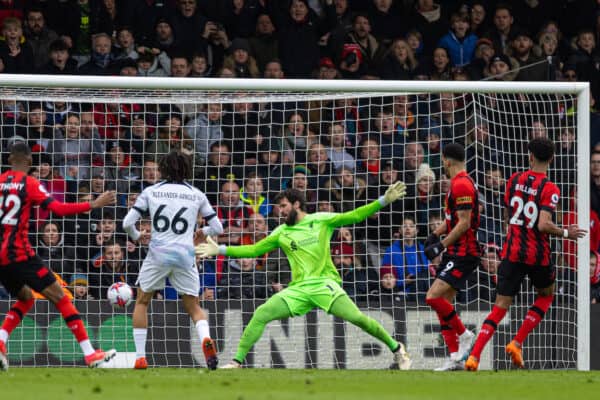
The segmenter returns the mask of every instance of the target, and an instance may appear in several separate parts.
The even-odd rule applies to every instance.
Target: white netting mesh
[[[478,183],[483,202],[479,237],[484,249],[482,266],[459,295],[456,303],[467,326],[478,329],[493,301],[498,250],[504,239],[502,198],[505,181],[512,172],[527,167],[526,141],[537,135],[547,135],[557,143],[557,156],[550,175],[564,193],[557,221],[575,212],[571,191],[577,185],[575,164],[577,151],[574,95],[511,94],[288,93],[72,89],[0,88],[3,167],[7,166],[6,151],[15,140],[25,140],[35,152],[36,174],[56,199],[71,201],[84,201],[109,187],[119,191],[118,206],[62,220],[39,212],[31,223],[32,240],[38,252],[80,298],[76,303],[87,322],[94,343],[121,351],[120,365],[131,365],[134,351],[129,312],[110,309],[105,299],[107,287],[121,279],[133,285],[149,239],[147,234],[134,244],[121,231],[121,221],[139,192],[159,179],[155,161],[172,148],[182,149],[194,157],[194,184],[208,195],[227,231],[218,241],[225,244],[253,244],[281,223],[270,201],[282,188],[293,187],[306,191],[310,211],[347,211],[378,198],[393,180],[404,180],[410,189],[404,202],[386,208],[365,222],[339,230],[332,239],[334,262],[339,265],[346,290],[356,302],[407,346],[417,368],[437,367],[445,353],[436,317],[423,302],[435,269],[417,248],[441,219],[444,195],[448,183],[440,163],[441,146],[454,141],[466,144],[468,171]],[[388,367],[391,361],[383,346],[357,329],[318,311],[301,318],[271,324],[247,360],[253,366],[377,368]],[[203,304],[210,312],[210,323],[224,359],[232,357],[243,328],[258,305],[290,281],[286,258],[278,251],[255,260],[218,259],[200,264]],[[554,239],[559,294],[548,316],[527,342],[525,356],[530,367],[574,368],[576,360],[576,250]],[[42,300],[8,341],[12,365],[71,365],[80,363],[79,351],[58,315]],[[203,362],[197,338],[172,289],[167,289],[152,303],[148,355],[153,365],[191,366]],[[482,357],[482,368],[506,367],[503,345],[512,337],[533,297],[532,287],[525,285],[515,307]],[[58,242],[52,242],[48,220],[58,228]],[[0,299],[0,311],[7,311],[10,302]],[[149,229],[150,221],[142,221],[140,229]]]

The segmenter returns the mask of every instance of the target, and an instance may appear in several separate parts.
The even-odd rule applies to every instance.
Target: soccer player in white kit
[[[202,228],[203,236],[220,235],[223,231],[222,225],[204,193],[191,185],[186,181],[192,173],[191,160],[187,155],[177,151],[172,151],[161,158],[159,168],[163,180],[147,188],[141,193],[123,221],[123,228],[134,241],[141,235],[134,225],[143,214],[148,213],[152,224],[152,230],[148,253],[143,263],[137,279],[138,291],[133,316],[133,333],[136,350],[135,369],[147,369],[147,363],[145,350],[147,334],[147,309],[155,291],[164,289],[166,277],[182,297],[184,308],[191,318],[202,342],[202,348],[209,369],[216,369],[218,362],[216,347],[210,335],[206,312],[199,305],[200,280],[198,270],[195,264],[194,243],[195,228],[198,214],[202,215],[209,225]]]

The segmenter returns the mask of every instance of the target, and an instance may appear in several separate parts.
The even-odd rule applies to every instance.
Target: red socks
[[[81,342],[88,339],[87,331],[76,308],[74,306],[71,301],[67,296],[63,296],[60,301],[55,305],[63,317],[67,325],[72,332],[78,342]]]
[[[482,326],[472,350],[471,355],[476,357],[479,360],[482,351],[487,343],[493,336],[497,328],[497,326],[507,313],[507,310],[494,305],[491,312],[486,318]]]
[[[553,300],[554,295],[546,296],[540,296],[538,295],[534,303],[528,311],[525,318],[514,339],[516,341],[521,345],[524,341],[529,334],[541,321],[551,305]]]
[[[18,326],[23,318],[32,307],[35,301],[32,297],[30,300],[25,301],[17,300],[8,312],[4,320],[0,329],[5,329],[9,336],[13,330]]]
[[[448,325],[457,335],[462,335],[466,329],[465,328],[454,308],[445,298],[430,298],[426,299],[426,303],[437,313],[439,318],[443,325],[444,323]]]
[[[454,330],[440,318],[440,324],[441,330],[440,332],[448,349],[449,353],[454,353],[458,351],[459,344],[458,341],[458,336]]]

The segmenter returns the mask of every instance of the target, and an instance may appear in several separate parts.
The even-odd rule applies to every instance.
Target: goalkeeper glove
[[[441,254],[445,248],[442,242],[440,242],[439,237],[437,242],[428,246],[424,249],[424,252],[427,258],[431,261]]]
[[[206,258],[214,256],[219,254],[219,246],[209,235],[206,239],[206,243],[202,243],[195,247],[195,254],[202,258]]]
[[[431,233],[427,238],[424,243],[424,247],[426,248],[430,246],[439,242],[441,238],[434,233]]]
[[[385,193],[383,197],[386,204],[390,204],[399,199],[403,198],[406,194],[406,186],[403,182],[399,181],[389,186]]]

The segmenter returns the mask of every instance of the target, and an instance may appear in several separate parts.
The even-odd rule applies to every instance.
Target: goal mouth
[[[130,338],[130,308],[113,309],[105,298],[110,272],[103,243],[110,239],[119,242],[127,280],[133,287],[151,237],[129,244],[119,224],[138,193],[157,180],[159,156],[176,147],[193,158],[193,178],[190,183],[205,192],[229,229],[221,244],[252,244],[281,223],[272,204],[275,194],[289,186],[304,190],[310,211],[345,212],[377,199],[393,180],[404,180],[409,188],[406,199],[380,211],[377,216],[336,231],[331,242],[332,263],[338,264],[343,287],[359,306],[404,344],[417,370],[438,367],[447,353],[441,341],[437,318],[422,301],[436,271],[412,242],[423,243],[434,224],[443,223],[444,194],[447,183],[440,157],[442,146],[455,141],[465,145],[467,170],[480,189],[483,214],[480,232],[484,264],[460,293],[456,307],[469,329],[480,327],[493,301],[498,252],[504,241],[503,183],[514,172],[528,167],[527,140],[540,134],[554,139],[558,150],[548,176],[561,188],[559,221],[569,220],[577,210],[589,210],[589,87],[588,83],[509,82],[348,81],[1,75],[0,94],[3,167],[7,167],[6,153],[14,141],[26,141],[34,151],[35,172],[47,190],[60,200],[78,201],[107,188],[118,190],[118,206],[62,220],[37,211],[31,225],[37,235],[31,244],[43,254],[44,226],[56,221],[64,250],[46,255],[49,266],[61,275],[74,294],[71,278],[84,272],[92,299],[83,297],[75,302],[91,330],[92,342],[127,353],[136,351]],[[315,310],[302,317],[271,323],[247,360],[251,366],[299,368],[388,368],[392,359],[385,346],[353,327]],[[558,286],[557,300],[524,347],[529,368],[589,369],[589,254],[576,249],[589,247],[588,237],[575,243],[552,239]],[[233,358],[242,330],[257,307],[291,281],[285,254],[274,252],[248,266],[247,261],[220,258],[199,263],[203,304],[209,311],[211,328],[222,358]],[[58,315],[40,302],[8,342],[12,366],[82,365],[68,333],[62,336]],[[198,337],[171,288],[151,303],[149,320],[153,365],[192,366],[204,363]],[[535,293],[527,283],[482,359],[481,368],[509,368],[503,347],[512,338]],[[589,213],[578,212],[579,226],[589,225]],[[9,299],[0,299],[0,313],[10,309]],[[249,267],[256,270],[251,280],[244,281]],[[152,220],[142,219],[143,228],[152,229]]]

